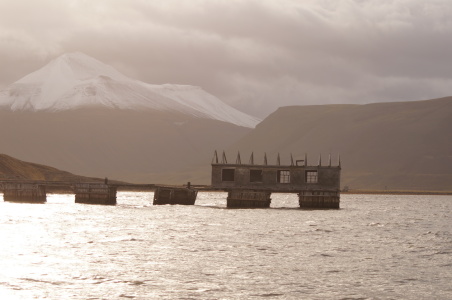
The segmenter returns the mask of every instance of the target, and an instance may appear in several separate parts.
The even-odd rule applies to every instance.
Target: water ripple
[[[142,193],[118,193],[118,206],[110,207],[70,204],[53,196],[46,205],[18,205],[0,202],[0,224],[4,227],[0,233],[0,296],[3,289],[18,297],[5,299],[254,299],[452,299],[450,280],[452,276],[452,230],[450,220],[452,197],[349,195],[341,197],[341,211],[299,210],[296,195],[273,195],[272,209],[225,209],[225,193],[201,193],[196,206],[151,206],[151,197]]]

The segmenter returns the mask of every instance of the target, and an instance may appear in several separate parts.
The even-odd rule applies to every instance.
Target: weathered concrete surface
[[[268,190],[275,192],[294,192],[304,190],[340,190],[340,174],[341,168],[338,166],[334,167],[324,166],[279,166],[224,164],[212,164],[212,187],[224,189],[245,189]],[[262,172],[262,176],[260,180],[251,181],[251,173],[254,171]],[[314,174],[318,180],[308,180],[309,174]],[[233,177],[226,178],[228,175]]]
[[[46,191],[45,186],[29,183],[3,183],[2,187],[4,195],[3,194],[4,201],[14,202],[35,203],[46,203]]]
[[[340,193],[337,191],[327,191],[322,190],[318,191],[305,191],[298,194],[299,198],[299,202],[300,208],[307,209],[339,209],[340,205]]]
[[[176,205],[194,205],[196,200],[197,194],[197,190],[189,188],[169,187],[157,187],[154,194],[153,205],[163,205],[167,204]]]
[[[242,190],[228,191],[227,204],[227,208],[269,208],[271,201],[271,197],[270,199],[271,193],[269,192],[265,192]]]
[[[79,183],[74,185],[75,199],[75,203],[93,204],[110,205],[116,205],[116,199],[117,187],[106,184],[98,183]]]

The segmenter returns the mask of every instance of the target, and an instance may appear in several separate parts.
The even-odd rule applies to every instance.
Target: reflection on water
[[[123,192],[118,194],[118,206],[106,206],[75,204],[73,195],[49,195],[47,204],[21,204],[0,202],[0,299],[271,299],[452,299],[452,247],[450,213],[452,206],[452,196],[424,196],[346,195],[341,197],[341,210],[299,210],[297,195],[273,194],[271,209],[226,209],[226,193],[199,193],[195,206],[152,206],[152,193]]]

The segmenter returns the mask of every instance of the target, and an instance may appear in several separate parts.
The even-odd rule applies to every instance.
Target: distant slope
[[[35,163],[25,162],[4,154],[0,154],[0,180],[29,180],[62,181],[95,181],[100,179],[79,176],[68,172],[59,170],[55,168]]]
[[[309,164],[317,164],[320,153],[325,164],[329,153],[333,154],[333,163],[337,163],[337,154],[341,155],[343,171],[342,186],[347,185],[351,188],[368,189],[446,190],[452,190],[452,97],[431,100],[411,102],[370,104],[366,105],[331,105],[288,107],[281,108],[267,118],[252,131],[229,149],[230,159],[235,158],[236,151],[241,150],[242,160],[253,150],[256,162],[266,151],[270,161],[274,160],[278,152],[287,156],[291,153],[301,158],[307,153]]]
[[[0,131],[1,151],[23,160],[43,163],[78,174],[103,178],[107,177],[134,183],[170,183],[181,184],[190,181],[198,183],[210,183],[210,161],[214,150],[224,148],[249,132],[251,129],[220,121],[202,118],[194,118],[185,114],[100,108],[87,108],[57,112],[40,112],[0,110]],[[200,170],[194,168],[199,165],[208,168]]]

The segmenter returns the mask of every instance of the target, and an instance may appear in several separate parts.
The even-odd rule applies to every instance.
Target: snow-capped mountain
[[[111,108],[128,109],[134,110],[149,109],[164,111],[175,111],[201,118],[213,119],[228,122],[236,125],[253,128],[259,123],[259,119],[246,114],[228,105],[199,87],[186,85],[176,85],[172,84],[156,85],[150,84],[127,77],[110,66],[82,53],[69,53],[56,58],[40,69],[24,77],[0,92],[0,108],[5,107],[15,111],[21,110],[36,111],[61,111],[90,106],[103,106]]]

